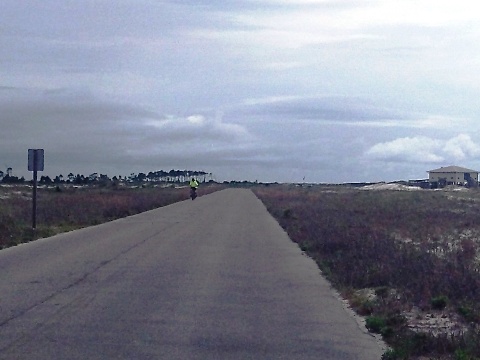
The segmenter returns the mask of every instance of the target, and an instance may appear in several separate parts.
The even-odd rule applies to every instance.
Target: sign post
[[[36,224],[37,202],[37,172],[44,170],[44,149],[28,149],[28,170],[33,172],[33,198],[32,221],[32,228],[35,232],[36,228]]]

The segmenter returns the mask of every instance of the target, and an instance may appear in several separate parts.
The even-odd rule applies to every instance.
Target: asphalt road
[[[380,359],[382,351],[376,340],[362,329],[336,297],[312,260],[306,257],[282,230],[251,191],[242,189],[229,189],[127,218],[29,243],[0,251],[0,359],[222,359],[287,359],[291,360],[310,359]]]

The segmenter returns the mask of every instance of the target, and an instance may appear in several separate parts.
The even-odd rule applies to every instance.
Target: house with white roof
[[[429,175],[429,182],[433,187],[440,186],[440,187],[448,185],[459,185],[478,186],[479,176],[479,172],[475,170],[465,168],[457,166],[448,166],[446,167],[441,167],[441,168],[428,171]]]

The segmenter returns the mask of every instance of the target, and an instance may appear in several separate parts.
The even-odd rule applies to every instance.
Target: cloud
[[[101,100],[88,93],[76,92],[60,89],[42,92],[19,89],[1,88],[0,93],[0,106],[2,110],[2,120],[0,136],[0,145],[1,161],[13,163],[17,169],[28,148],[44,148],[46,155],[46,168],[59,172],[74,171],[69,169],[76,168],[78,172],[103,172],[107,170],[124,168],[150,170],[167,166],[181,166],[178,164],[204,164],[234,163],[241,159],[254,158],[261,146],[256,145],[256,138],[243,127],[237,124],[225,122],[220,114],[215,116],[200,113],[184,116],[164,115],[142,107]]]
[[[368,100],[360,97],[340,96],[319,96],[317,97],[285,96],[273,97],[245,100],[244,108],[240,110],[246,116],[258,117],[282,120],[303,120],[326,121],[342,123],[368,122],[381,121],[405,121],[410,120],[410,116],[404,112],[375,104]]]
[[[419,27],[442,27],[453,26],[478,21],[480,17],[475,10],[473,1],[461,7],[450,1],[439,1],[429,0],[421,2],[410,0],[401,1],[391,0],[380,0],[364,2],[360,1],[322,1],[317,0],[291,1],[287,0],[279,1],[269,1],[264,0],[251,2],[258,5],[256,9],[249,8],[243,9],[237,8],[233,11],[224,10],[224,18],[230,19],[232,25],[228,28],[216,28],[212,27],[194,30],[197,36],[212,39],[230,41],[237,44],[255,44],[265,47],[298,49],[306,46],[368,40],[382,40],[386,38],[385,28],[421,26]]]
[[[368,159],[390,162],[430,163],[452,162],[476,159],[480,154],[480,145],[474,143],[469,134],[460,134],[455,137],[447,140],[439,140],[424,136],[399,138],[389,142],[378,143],[369,148],[365,153],[365,157]]]
[[[365,155],[371,159],[395,162],[422,162],[426,163],[435,162],[440,162],[444,159],[441,156],[437,155],[437,150],[441,148],[441,142],[427,137],[406,137],[383,143],[376,144],[366,151]]]
[[[478,158],[480,154],[480,145],[475,143],[471,138],[470,135],[464,134],[459,134],[459,135],[447,141],[446,142],[442,150],[451,157],[456,160],[463,160],[471,158]]]
[[[289,62],[287,61],[283,62],[279,62],[273,61],[262,66],[260,67],[266,70],[277,71],[282,71],[299,68],[300,68],[306,65],[305,64],[299,61],[293,61]]]
[[[393,128],[419,131],[456,129],[460,127],[469,128],[477,125],[470,117],[458,117],[423,113],[407,109],[397,108],[385,105],[382,101],[378,101],[373,98],[354,96],[322,95],[318,96],[293,96],[276,96],[260,98],[252,98],[244,100],[242,104],[235,108],[233,118],[247,118],[265,122],[314,122],[326,125],[337,125],[367,129]]]
[[[46,168],[54,174],[71,171],[117,174],[168,168],[192,168],[253,178],[286,181],[297,178],[298,170],[319,181],[368,180],[371,175],[394,179],[423,170],[425,162],[469,162],[480,157],[475,135],[479,128],[476,119],[478,114],[480,13],[473,8],[474,2],[469,0],[461,4],[445,0],[367,0],[183,0],[152,1],[112,0],[77,2],[3,0],[0,15],[0,161],[23,169],[27,147],[37,147],[46,149]],[[389,168],[389,172],[376,171]]]
[[[226,123],[219,116],[210,118],[200,114],[195,114],[183,117],[168,116],[162,119],[155,120],[146,120],[145,125],[150,128],[149,133],[153,134],[163,142],[169,143],[183,141],[193,143],[203,143],[206,141],[215,141],[225,143],[229,143],[249,139],[250,135],[246,129],[241,126],[236,124]]]
[[[377,39],[378,35],[357,30],[350,31],[350,24],[342,18],[342,13],[335,14],[331,11],[325,11],[325,9],[311,9],[307,8],[299,10],[285,9],[281,7],[276,9],[268,8],[262,10],[239,12],[224,15],[231,20],[231,26],[227,28],[207,28],[197,29],[191,32],[189,36],[244,45],[261,47],[265,51],[269,49],[295,49],[322,44],[330,44],[369,39]],[[332,10],[337,10],[334,5]]]

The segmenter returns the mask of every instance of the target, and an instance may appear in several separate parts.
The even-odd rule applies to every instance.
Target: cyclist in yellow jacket
[[[189,185],[191,189],[192,188],[197,189],[199,185],[198,181],[194,178],[193,177],[190,181]]]
[[[189,185],[190,187],[190,196],[193,201],[197,196],[196,191],[199,185],[198,181],[194,178],[193,177],[190,181]]]

